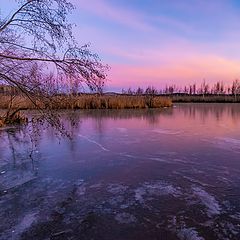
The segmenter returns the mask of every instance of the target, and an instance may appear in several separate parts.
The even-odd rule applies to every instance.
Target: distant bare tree
[[[237,78],[234,82],[233,80],[232,87],[232,93],[234,96],[236,102],[237,99],[237,95],[239,95],[240,93],[240,83],[238,79]]]
[[[195,96],[196,92],[196,84],[194,82],[193,86],[192,90],[193,88],[193,93]]]
[[[127,94],[130,95],[134,95],[134,90],[133,90],[129,87],[127,91]]]
[[[156,88],[152,86],[148,86],[145,91],[145,94],[148,95],[152,95],[153,96],[158,94],[158,92]]]
[[[200,87],[199,94],[202,94],[204,99],[205,95],[209,93],[209,86],[204,79],[203,82]]]
[[[144,91],[141,87],[138,87],[136,91],[136,95],[143,95]]]
[[[29,98],[38,109],[42,108],[37,104],[37,100],[44,102],[44,110],[51,110],[50,95],[59,90],[56,82],[68,82],[71,78],[74,82],[74,86],[87,86],[92,90],[101,90],[104,84],[106,77],[106,71],[108,67],[101,62],[96,54],[91,52],[88,45],[79,47],[72,34],[72,25],[67,22],[67,15],[75,8],[72,4],[66,0],[16,0],[18,7],[11,15],[4,19],[0,18],[0,83],[7,84],[16,88]],[[45,116],[53,122],[52,114]]]

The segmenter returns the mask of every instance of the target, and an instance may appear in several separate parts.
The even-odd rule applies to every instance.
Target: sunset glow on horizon
[[[229,84],[235,79],[240,79],[240,50],[239,46],[240,36],[239,22],[240,18],[240,1],[236,0],[185,0],[181,1],[175,0],[153,0],[149,1],[137,0],[130,1],[126,0],[119,1],[115,0],[71,0],[76,7],[71,16],[71,22],[75,23],[74,33],[77,41],[81,44],[90,43],[93,50],[98,53],[103,62],[108,64],[111,68],[109,72],[105,90],[110,91],[121,91],[122,88],[154,86],[159,89],[172,84],[181,86],[195,83],[199,84],[204,80],[210,84],[220,81]],[[14,1],[10,0],[8,6],[4,6],[5,12],[2,14],[7,14]]]

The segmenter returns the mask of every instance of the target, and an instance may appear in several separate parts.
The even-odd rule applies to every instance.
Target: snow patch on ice
[[[240,151],[240,139],[231,138],[227,137],[224,137],[220,138],[215,138],[216,140],[215,139],[215,144],[219,147],[224,149],[238,152]]]
[[[226,143],[237,145],[240,147],[240,139],[231,138],[225,137],[221,137],[223,138],[216,138],[219,140]]]
[[[230,217],[239,221],[240,221],[240,212],[236,212],[235,214],[231,215],[230,216]]]
[[[140,187],[136,189],[135,192],[135,200],[139,202],[140,203],[144,203],[144,197],[143,196],[147,194],[147,192],[145,188],[144,187]]]
[[[198,187],[193,187],[193,190],[194,194],[201,202],[207,209],[207,214],[210,218],[211,217],[215,215],[219,215],[221,210],[221,208],[219,204],[215,198],[204,190],[202,188]]]
[[[199,236],[197,231],[193,228],[184,228],[180,230],[177,235],[180,239],[181,240],[204,240],[204,238]]]
[[[81,185],[83,186],[79,186],[77,189],[77,194],[78,196],[82,196],[85,195],[86,191],[86,189],[85,185]]]
[[[20,170],[17,170],[13,171],[7,171],[3,173],[5,174],[0,174],[0,183],[1,181],[0,187],[0,191],[8,190],[13,188],[18,187],[22,185],[35,179],[36,179],[35,173],[30,171],[26,171],[26,172]]]
[[[131,214],[124,212],[125,213],[120,213],[115,216],[115,219],[118,223],[123,224],[129,224],[137,222],[137,220],[135,216]]]
[[[141,186],[139,188],[135,189],[135,200],[141,203],[144,203],[144,198],[146,197],[156,196],[171,195],[175,197],[177,197],[182,194],[181,193],[180,190],[165,182],[161,181],[159,181],[152,183],[146,182]]]
[[[82,196],[85,195],[86,191],[86,184],[85,184],[83,179],[79,179],[79,180],[75,182],[76,188],[77,186],[76,193],[78,196]]]
[[[37,217],[36,218],[37,213],[29,213],[25,215],[21,220],[18,225],[13,228],[12,232],[13,236],[17,239],[17,237],[27,229],[31,227],[31,225],[35,222]]]
[[[124,202],[124,197],[122,196],[115,196],[117,197],[113,197],[108,200],[108,202],[110,205],[117,206]]]
[[[107,190],[109,193],[116,194],[122,194],[126,191],[128,187],[121,184],[110,184],[107,186]]]

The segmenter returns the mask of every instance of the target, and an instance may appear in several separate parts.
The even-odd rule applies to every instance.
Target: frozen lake
[[[81,111],[73,113],[65,112],[62,117],[68,131],[73,134],[73,139],[56,139],[52,129],[39,126],[39,131],[36,135],[36,146],[31,159],[28,155],[32,148],[28,135],[28,127],[1,129],[0,134],[0,240],[25,239],[44,240],[51,239],[112,240],[151,240],[155,239],[168,240],[215,240],[240,239],[240,104],[176,104],[173,108],[158,110],[106,110]],[[70,125],[70,120],[74,121],[74,125]]]

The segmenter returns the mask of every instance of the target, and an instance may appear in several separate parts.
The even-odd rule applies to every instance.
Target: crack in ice
[[[89,142],[94,144],[101,148],[103,151],[108,151],[109,153],[110,150],[104,147],[104,146],[97,142],[83,135],[79,134],[78,136],[85,139]]]

